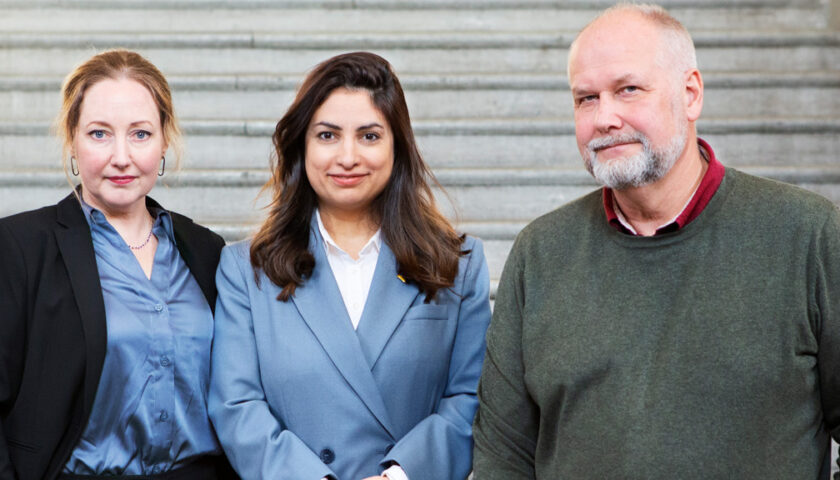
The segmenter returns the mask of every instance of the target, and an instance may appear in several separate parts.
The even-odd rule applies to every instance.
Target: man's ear
[[[685,73],[685,103],[687,118],[690,122],[696,121],[699,117],[702,111],[704,86],[702,77],[699,71],[695,68]]]

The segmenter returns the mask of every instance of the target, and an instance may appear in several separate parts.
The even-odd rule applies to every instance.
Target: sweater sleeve
[[[819,338],[818,363],[822,406],[827,430],[835,441],[840,441],[840,211],[835,208],[831,213],[818,237],[816,251],[817,262],[814,294],[820,329]]]
[[[475,450],[474,455],[474,479],[479,480],[503,479],[510,480],[535,478],[534,454],[538,432],[539,412],[527,389],[524,377],[525,371],[522,347],[522,332],[524,301],[524,271],[517,241],[507,260],[497,292],[493,318],[487,334],[487,349],[478,391],[479,408],[474,425]]]

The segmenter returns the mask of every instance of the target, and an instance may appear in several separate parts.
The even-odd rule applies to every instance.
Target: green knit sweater
[[[721,186],[701,215],[678,232],[655,237],[635,237],[620,233],[607,224],[599,190],[535,220],[519,234],[504,269],[487,338],[487,353],[479,390],[480,407],[475,422],[475,479],[815,479],[829,468],[829,435],[840,438],[840,211],[826,199],[801,189],[728,169]]]

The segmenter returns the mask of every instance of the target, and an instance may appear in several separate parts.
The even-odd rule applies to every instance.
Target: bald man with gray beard
[[[474,423],[476,480],[617,478],[624,479],[827,479],[830,471],[830,439],[840,437],[840,212],[829,200],[793,186],[755,177],[722,165],[709,144],[697,136],[695,123],[701,114],[704,90],[691,39],[684,27],[659,6],[622,4],[604,12],[580,32],[569,53],[569,78],[573,97],[577,143],[587,169],[604,187],[535,220],[517,236],[500,281],[479,390],[480,407]]]

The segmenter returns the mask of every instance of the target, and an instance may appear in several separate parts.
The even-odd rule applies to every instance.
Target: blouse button
[[[165,422],[169,417],[167,412],[165,410],[161,410],[160,414],[159,416],[160,420]]]
[[[161,304],[156,304],[155,307],[154,307],[157,312],[161,312],[163,309],[163,305]]]
[[[160,362],[161,366],[166,367],[168,367],[171,363],[170,359],[165,355],[164,354],[161,358]]]
[[[334,453],[331,449],[327,448],[325,448],[320,452],[319,456],[321,460],[324,464],[329,464],[333,462],[335,458],[335,454]]]

